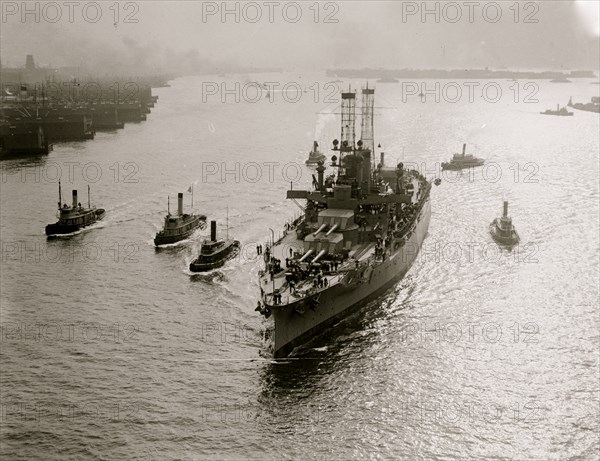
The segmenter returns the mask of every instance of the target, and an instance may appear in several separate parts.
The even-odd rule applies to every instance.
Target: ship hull
[[[221,267],[229,260],[235,257],[239,253],[240,242],[236,240],[229,245],[215,256],[217,259],[212,260],[208,261],[204,261],[199,258],[195,260],[191,263],[189,267],[190,271],[195,272],[204,272],[215,269]]]
[[[404,277],[414,262],[428,231],[431,213],[430,199],[428,198],[421,211],[415,229],[404,245],[398,249],[384,262],[374,267],[368,281],[352,287],[337,284],[321,291],[315,298],[319,303],[313,308],[303,308],[301,301],[280,307],[276,306],[271,307],[275,323],[274,336],[274,357],[279,358],[285,357],[291,353],[294,348],[307,342],[364,305],[368,302],[380,296]],[[299,314],[296,308],[304,312]]]
[[[569,113],[565,113],[547,112],[540,112],[540,114],[544,115],[561,116],[573,116],[574,114],[570,112]]]
[[[477,162],[461,164],[447,163],[445,162],[441,164],[443,170],[459,171],[460,170],[483,166],[484,162]]]
[[[326,156],[322,154],[320,155],[311,155],[305,162],[306,165],[318,165],[319,162],[323,162],[326,160]]]

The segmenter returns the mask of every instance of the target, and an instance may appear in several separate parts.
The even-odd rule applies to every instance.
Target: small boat
[[[489,227],[490,234],[495,241],[503,245],[513,245],[519,242],[519,236],[512,223],[512,219],[508,215],[508,201],[504,201],[503,208],[503,216],[493,220]]]
[[[206,226],[206,216],[201,214],[185,214],[183,211],[183,193],[178,193],[178,208],[177,215],[174,216],[170,214],[170,208],[168,204],[168,212],[164,219],[164,225],[163,230],[159,231],[154,238],[154,242],[156,246],[175,243],[190,237],[197,229],[204,229]],[[192,207],[193,205],[193,191],[192,193]]]
[[[217,239],[216,232],[216,221],[211,221],[211,236],[210,240],[205,240],[202,244],[199,256],[190,264],[189,269],[193,272],[203,272],[223,266],[226,261],[233,258],[238,254],[240,246],[240,242],[229,238],[223,239]]]
[[[443,170],[459,170],[473,167],[482,166],[486,160],[475,157],[471,154],[466,154],[466,144],[463,144],[462,154],[454,154],[452,160],[449,162],[443,162],[441,165]]]
[[[77,190],[72,190],[72,206],[69,207],[66,203],[62,204],[61,184],[59,180],[58,222],[46,225],[45,232],[47,236],[52,236],[69,234],[91,225],[105,217],[105,209],[99,208],[91,207],[90,202],[90,190],[88,184],[88,208],[83,207],[78,201]]]
[[[314,141],[313,146],[313,148],[309,154],[309,158],[305,161],[306,165],[317,165],[319,161],[320,162],[324,162],[326,160],[326,156],[323,154],[318,150],[318,145],[317,141]]]
[[[557,103],[557,107],[556,111],[549,109],[543,112],[539,113],[545,115],[566,116],[573,116],[573,112],[569,112],[566,108],[566,107],[559,108],[559,106]]]

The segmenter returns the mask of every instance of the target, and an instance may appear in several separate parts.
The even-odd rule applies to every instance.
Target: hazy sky
[[[34,54],[37,64],[58,66],[83,66],[129,72],[136,68],[144,71],[171,67],[186,71],[226,64],[294,69],[323,69],[332,67],[441,68],[480,67],[526,69],[599,69],[598,0],[569,1],[525,2],[427,2],[427,9],[440,12],[422,17],[422,2],[379,1],[301,2],[227,2],[226,7],[234,12],[222,18],[223,2],[175,1],[153,1],[121,2],[117,18],[113,1],[93,2],[80,1],[73,9],[70,23],[68,5],[63,2],[27,2],[28,7],[35,12],[22,17],[22,2],[2,2],[2,16],[0,24],[0,52],[3,65],[23,66],[25,54]],[[93,23],[98,11],[95,5],[99,5],[102,16]],[[132,19],[138,23],[126,22],[127,14]]]

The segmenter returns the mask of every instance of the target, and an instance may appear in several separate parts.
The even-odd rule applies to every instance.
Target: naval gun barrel
[[[324,249],[323,248],[311,262],[311,264],[313,264],[315,263],[325,254],[326,250]]]
[[[328,226],[325,223],[321,225],[316,232],[313,233],[313,237],[314,235],[315,237],[326,227]]]
[[[299,260],[299,262],[303,262],[307,257],[311,255],[314,251],[313,249],[309,249]]]
[[[325,235],[326,237],[330,235],[331,233],[337,229],[338,225],[337,223],[335,224],[329,229]]]

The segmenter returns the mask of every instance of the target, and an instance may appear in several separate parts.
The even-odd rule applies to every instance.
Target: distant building
[[[41,83],[51,79],[55,69],[36,67],[34,60],[33,55],[26,55],[25,66],[21,68],[9,68],[0,66],[0,78],[5,86],[7,85],[19,83],[30,84]]]
[[[589,70],[575,70],[577,71],[572,71],[570,72],[570,76],[576,78],[595,78],[595,75],[593,71]]]

